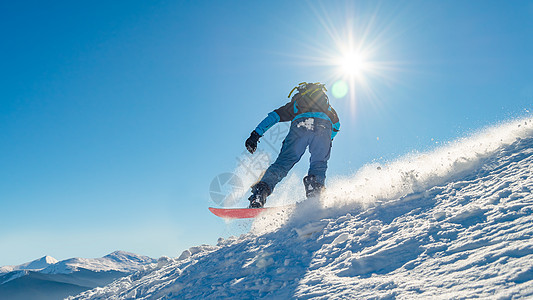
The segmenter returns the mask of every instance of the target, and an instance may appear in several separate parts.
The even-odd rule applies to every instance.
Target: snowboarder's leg
[[[271,193],[278,182],[279,183],[287,174],[292,167],[298,162],[305,151],[309,141],[312,136],[310,134],[305,128],[299,128],[292,123],[289,133],[283,142],[282,148],[278,157],[274,163],[268,168],[258,184],[265,183],[268,187]],[[255,198],[253,193],[249,199]]]
[[[266,171],[261,180],[267,183],[272,190],[274,189],[275,185],[281,181],[286,176],[289,171],[300,159],[307,147],[310,136],[306,133],[304,129],[291,125],[291,128],[283,143],[280,153],[276,160]]]
[[[327,167],[327,163],[330,157],[331,147],[331,123],[328,121],[320,119],[315,120],[314,134],[309,146],[309,151],[311,155],[310,160],[310,165],[308,173],[308,181],[313,183],[314,185],[323,187],[325,184],[326,173]],[[311,182],[311,176],[313,177]]]

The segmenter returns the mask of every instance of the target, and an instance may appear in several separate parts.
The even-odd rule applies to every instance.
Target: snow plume
[[[338,178],[330,182],[323,203],[324,207],[339,206],[352,206],[356,204],[366,206],[376,205],[383,201],[395,199],[414,193],[426,190],[434,186],[443,184],[448,181],[460,178],[466,173],[480,167],[486,158],[491,156],[501,148],[509,145],[518,139],[530,136],[533,132],[533,123],[530,117],[485,129],[477,133],[450,143],[430,152],[424,153],[413,153],[392,162],[381,165],[376,163],[365,166],[352,176],[345,178]]]
[[[252,233],[262,234],[276,230],[289,221],[295,224],[310,221],[310,215],[314,219],[319,219],[338,216],[348,211],[358,211],[381,205],[381,204],[413,194],[425,191],[431,188],[462,177],[482,166],[486,159],[492,156],[499,150],[522,138],[530,136],[533,132],[533,123],[531,118],[525,118],[486,128],[471,135],[446,144],[432,151],[420,153],[412,153],[393,161],[386,163],[373,163],[364,166],[354,174],[346,177],[330,178],[325,193],[320,201],[306,201],[299,203],[297,210],[286,209],[282,213],[278,211],[267,214],[255,220],[252,226]],[[292,174],[276,187],[275,191],[269,199],[267,206],[286,205],[300,201],[304,194],[300,176]]]
[[[238,177],[239,184],[233,185],[229,193],[229,201],[225,201],[221,206],[228,207],[236,207],[245,205],[249,205],[243,201],[250,192],[250,187],[257,183],[264,173],[272,161],[272,154],[266,151],[258,150],[255,154],[251,155],[248,153],[241,154],[237,159],[238,164],[233,173],[237,179]]]

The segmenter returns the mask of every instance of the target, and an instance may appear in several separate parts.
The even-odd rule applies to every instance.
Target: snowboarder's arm
[[[295,101],[293,100],[281,107],[269,113],[265,119],[256,127],[255,131],[261,136],[270,128],[274,125],[279,122],[284,122],[293,120],[296,114]]]
[[[262,120],[252,133],[245,143],[246,149],[252,154],[256,151],[258,142],[260,137],[263,136],[266,131],[274,125],[279,122],[283,122],[291,120],[294,116],[294,112],[292,116],[288,109],[294,107],[293,100],[285,105],[269,113],[266,118]]]
[[[245,146],[248,151],[252,154],[256,151],[257,147],[257,143],[259,142],[259,138],[272,126],[279,122],[280,118],[278,114],[274,111],[271,111],[264,120],[260,122],[260,123],[251,134],[249,138],[245,142]]]
[[[270,128],[274,125],[280,121],[280,117],[275,111],[271,111],[264,120],[260,122],[260,124],[256,127],[255,131],[261,136]]]

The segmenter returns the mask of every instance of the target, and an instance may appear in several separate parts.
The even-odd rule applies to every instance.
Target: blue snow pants
[[[288,173],[291,168],[297,163],[305,152],[306,148],[309,147],[310,157],[310,163],[308,175],[315,175],[318,182],[324,185],[326,176],[327,162],[330,156],[331,147],[332,143],[331,139],[332,131],[332,126],[330,121],[319,118],[299,118],[292,121],[290,130],[284,141],[279,155],[275,162],[267,169],[261,180],[269,185],[273,192],[275,185],[281,181]]]

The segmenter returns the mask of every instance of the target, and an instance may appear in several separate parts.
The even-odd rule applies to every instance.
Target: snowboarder
[[[260,208],[264,206],[266,199],[272,192],[276,184],[280,182],[300,159],[308,146],[310,155],[310,165],[307,176],[303,178],[307,198],[319,196],[324,187],[326,175],[327,163],[330,156],[332,141],[339,130],[340,124],[336,111],[332,108],[327,97],[325,85],[320,83],[310,83],[302,82],[290,92],[289,99],[294,90],[298,91],[287,104],[271,112],[267,116],[255,129],[245,143],[247,150],[252,154],[256,151],[259,138],[271,127],[279,122],[291,121],[290,129],[284,141],[279,155],[275,162],[268,168],[260,180],[252,188],[252,194],[249,198],[251,208]]]

